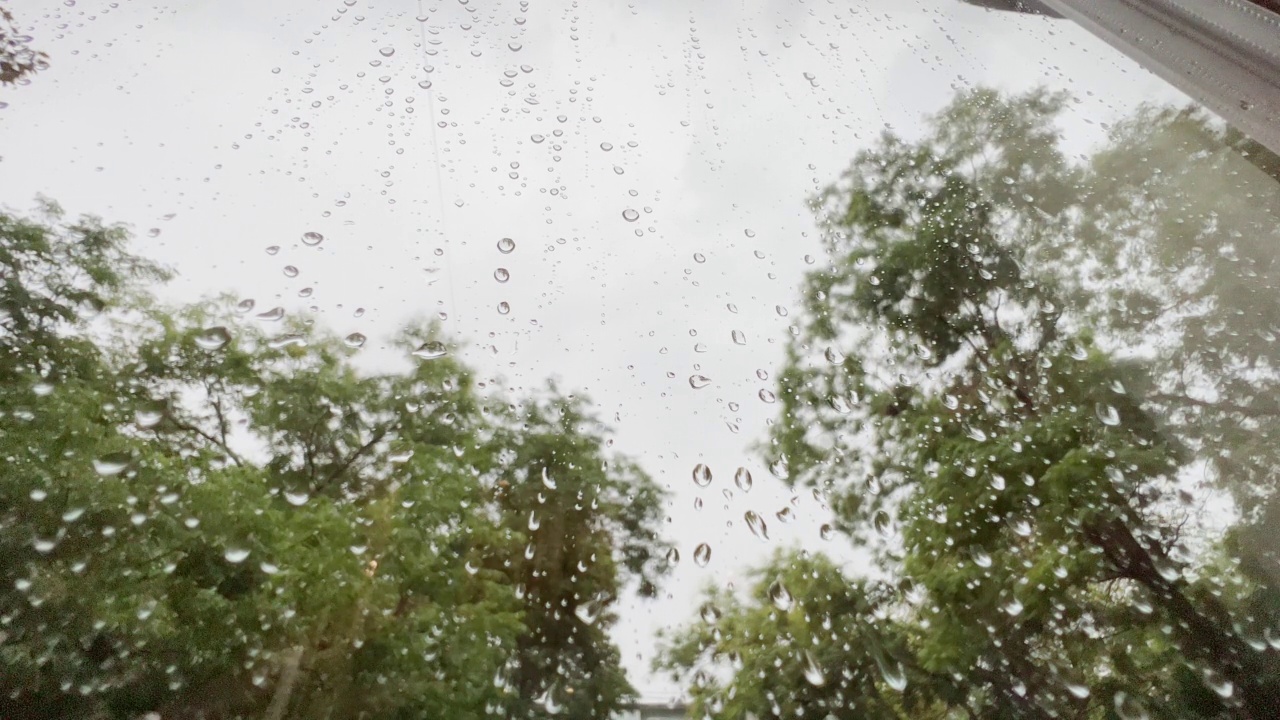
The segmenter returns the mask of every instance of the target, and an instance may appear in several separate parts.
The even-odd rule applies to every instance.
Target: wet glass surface
[[[1280,573],[1275,494],[1280,443],[1280,160],[1072,21],[948,0],[833,2],[145,2],[5,4],[0,144],[0,718],[508,718],[703,717],[724,718],[1269,718],[1280,705]]]

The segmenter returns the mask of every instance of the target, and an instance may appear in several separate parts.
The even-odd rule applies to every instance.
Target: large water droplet
[[[508,270],[500,267],[495,270],[493,275],[496,281],[500,283],[506,283],[510,278],[510,274]]]
[[[665,556],[666,561],[669,566],[673,568],[679,564],[681,557],[677,548],[673,547],[668,550]]]
[[[388,47],[384,47],[379,50],[379,54],[384,57],[390,57],[395,54],[395,49],[389,46]]]
[[[361,348],[367,341],[367,337],[359,332],[349,334],[349,335],[344,338],[344,344],[351,348]]]
[[[751,472],[744,467],[740,467],[735,471],[734,478],[735,485],[744,493],[750,491],[753,485],[753,480]]]
[[[195,344],[206,351],[216,351],[221,349],[231,342],[232,337],[227,328],[222,326],[217,326],[203,330],[195,336]]]
[[[422,344],[420,347],[413,351],[412,355],[422,360],[431,360],[445,357],[448,353],[447,349],[444,344],[438,341],[429,341]]]
[[[905,669],[902,663],[895,661],[883,656],[882,652],[877,652],[875,659],[878,667],[882,676],[889,687],[899,692],[904,691],[908,684]]]
[[[639,214],[636,210],[628,208],[622,212],[622,216],[626,221],[631,222],[636,222],[639,218]]]
[[[1099,420],[1105,425],[1114,427],[1120,425],[1120,417],[1116,407],[1106,404],[1098,403],[1096,407],[1096,413]]]
[[[838,395],[834,395],[828,398],[828,405],[840,415],[846,415],[852,412],[852,408],[848,402],[842,397]]]
[[[759,399],[766,403],[773,403],[776,401],[776,397],[774,393],[767,389],[761,389],[758,394]]]
[[[712,474],[710,469],[706,464],[699,463],[694,468],[692,472],[692,476],[695,483],[700,487],[706,487],[712,482]]]
[[[1116,713],[1120,720],[1150,720],[1150,715],[1139,701],[1124,691],[1118,691],[1115,695],[1113,700]]]
[[[770,472],[777,478],[784,481],[789,479],[790,475],[789,462],[786,456],[782,456],[769,465]]]
[[[307,343],[306,337],[300,334],[286,334],[271,339],[266,345],[272,349],[280,349],[292,346],[306,347]]]
[[[731,335],[732,340],[735,344],[740,345],[746,345],[746,338],[744,333],[740,330],[732,330]]]
[[[1009,521],[1010,529],[1017,535],[1021,537],[1028,537],[1033,533],[1033,528],[1030,522],[1024,518],[1014,518]]]
[[[163,420],[167,412],[167,406],[164,402],[156,401],[143,403],[135,411],[135,421],[140,428],[149,429],[155,427]]]
[[[1071,682],[1067,682],[1065,686],[1069,693],[1078,699],[1082,700],[1087,699],[1090,695],[1090,690],[1087,686],[1080,683]]]
[[[700,610],[700,616],[705,624],[713,625],[721,619],[722,615],[722,611],[714,604],[708,602],[703,605]]]
[[[1224,699],[1231,698],[1234,693],[1234,683],[1226,678],[1216,671],[1212,669],[1207,668],[1202,671],[1203,682],[1220,697]]]
[[[503,254],[509,254],[514,251],[516,245],[513,239],[511,238],[504,237],[497,242],[497,249]]]
[[[250,549],[231,547],[227,547],[224,552],[224,557],[228,563],[239,564],[249,557],[250,553]]]
[[[605,609],[611,597],[606,593],[602,592],[597,594],[587,602],[578,606],[575,610],[575,614],[585,625],[593,625]]]
[[[132,461],[132,456],[128,453],[120,452],[106,454],[93,460],[93,465],[95,472],[101,476],[106,477],[114,476],[123,472],[128,468]]]
[[[825,676],[815,657],[811,651],[805,649],[804,656],[804,668],[803,673],[806,681],[815,687],[821,687],[825,685],[826,681]]]
[[[285,492],[284,496],[287,502],[291,505],[297,507],[305,505],[309,500],[309,493],[300,491],[298,492]]]
[[[305,246],[316,246],[324,241],[324,236],[317,232],[310,232],[302,233],[301,240]]]
[[[748,528],[752,534],[762,541],[766,541],[769,539],[767,525],[762,517],[754,511],[749,510],[744,513],[744,520]]]
[[[780,580],[776,580],[767,588],[767,595],[774,606],[779,610],[785,612],[789,611],[794,603],[793,597],[789,591]]]
[[[555,480],[550,476],[547,468],[543,466],[541,473],[542,482],[545,487],[551,490],[555,490],[557,487]]]
[[[706,387],[712,383],[711,379],[701,375],[696,374],[690,376],[689,381],[690,386],[695,389],[701,389]]]
[[[710,561],[711,555],[711,547],[706,543],[700,543],[695,549],[693,558],[696,564],[700,567],[706,567]]]
[[[892,524],[890,516],[884,510],[876,511],[873,521],[875,529],[879,534],[886,537],[890,535],[892,531]]]
[[[1015,597],[1005,604],[1002,608],[1008,615],[1015,617],[1021,614],[1025,608],[1022,602]]]

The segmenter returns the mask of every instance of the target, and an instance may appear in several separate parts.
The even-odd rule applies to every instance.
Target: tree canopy
[[[0,547],[0,715],[7,718],[250,718],[606,717],[634,694],[607,633],[617,599],[634,588],[651,594],[666,546],[655,532],[664,494],[634,462],[613,453],[587,399],[551,389],[521,400],[479,390],[472,371],[453,357],[456,343],[433,325],[407,327],[397,342],[411,362],[403,371],[368,373],[353,363],[362,335],[338,340],[309,318],[279,319],[282,312],[224,298],[184,308],[163,308],[146,291],[167,272],[129,253],[127,231],[91,218],[70,221],[50,202],[32,219],[0,213]]]
[[[1264,718],[1280,707],[1280,585],[1276,581],[1276,338],[1280,189],[1264,171],[1275,158],[1245,158],[1261,149],[1198,112],[1148,108],[1113,128],[1105,148],[1074,161],[1062,152],[1057,123],[1070,98],[1042,91],[1013,97],[980,89],[960,94],[916,141],[886,134],[812,203],[823,226],[827,264],[806,275],[803,310],[777,383],[781,410],[764,451],[768,462],[787,465],[790,481],[826,492],[846,536],[875,560],[867,579],[846,578],[825,559],[791,555],[774,558],[746,601],[712,593],[713,622],[697,622],[667,652],[664,663],[680,677],[691,675],[698,712],[710,717]],[[789,587],[790,609],[768,601],[778,583]]]
[[[6,8],[0,8],[0,86],[27,82],[30,75],[46,68],[48,64],[47,54],[30,46],[31,38],[21,33],[14,15]]]

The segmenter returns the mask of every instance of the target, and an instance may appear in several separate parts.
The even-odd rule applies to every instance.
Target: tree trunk
[[[1099,547],[1124,578],[1132,580],[1147,589],[1156,603],[1173,622],[1181,651],[1188,658],[1199,662],[1218,673],[1233,685],[1233,691],[1226,699],[1242,720],[1265,720],[1274,716],[1280,705],[1280,693],[1277,688],[1265,682],[1266,666],[1273,663],[1275,652],[1269,649],[1255,650],[1234,632],[1226,608],[1209,598],[1199,607],[1185,594],[1185,581],[1167,579],[1160,571],[1156,557],[1131,531],[1122,520],[1112,519],[1094,524],[1085,531],[1089,540]]]

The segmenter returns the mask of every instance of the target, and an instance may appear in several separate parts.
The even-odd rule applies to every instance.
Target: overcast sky
[[[162,296],[177,302],[225,291],[294,313],[311,311],[336,332],[369,335],[363,361],[376,368],[403,361],[383,347],[394,330],[409,319],[445,313],[444,327],[469,344],[457,352],[497,386],[518,390],[556,376],[564,389],[586,391],[616,429],[616,443],[672,491],[669,533],[686,558],[658,601],[625,603],[616,636],[637,685],[648,699],[669,697],[676,686],[648,673],[656,629],[688,619],[700,588],[732,582],[778,547],[799,546],[857,557],[818,535],[825,514],[807,494],[795,499],[790,525],[774,518],[794,497],[752,453],[776,407],[757,398],[778,364],[789,321],[776,310],[794,306],[806,256],[820,254],[805,198],[836,177],[887,125],[909,137],[959,89],[983,84],[1017,92],[1041,84],[1072,91],[1079,99],[1064,119],[1064,143],[1080,152],[1101,141],[1102,127],[1142,102],[1186,102],[1165,84],[1069,22],[981,10],[952,0],[755,0],[303,1],[137,2],[16,0],[7,4],[52,62],[28,87],[0,89],[0,202],[25,211],[37,194],[135,228],[138,251],[179,271]],[[772,540],[757,542],[741,520],[749,508],[768,518]],[[753,491],[726,497],[736,467],[748,466],[756,480]],[[704,490],[691,481],[698,462],[711,466],[715,480]],[[705,569],[688,560],[701,541],[714,551]],[[704,390],[689,386],[693,373],[713,380]],[[326,238],[313,248],[299,240],[308,231]],[[517,244],[509,255],[496,248],[504,236]]]

